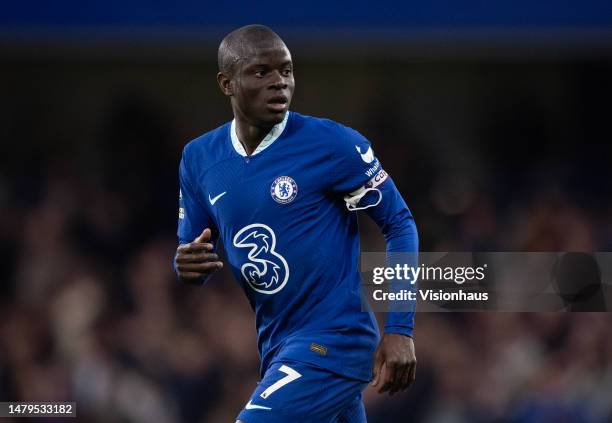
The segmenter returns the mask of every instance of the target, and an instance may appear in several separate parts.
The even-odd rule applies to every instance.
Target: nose
[[[274,70],[271,77],[270,88],[279,89],[283,89],[287,88],[287,83],[284,76],[277,70]]]

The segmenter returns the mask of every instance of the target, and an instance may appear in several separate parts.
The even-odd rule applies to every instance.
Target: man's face
[[[236,63],[232,79],[233,91],[232,100],[235,112],[251,124],[257,126],[271,126],[282,121],[289,107],[295,86],[293,74],[293,67],[290,53],[284,44],[278,44],[266,48],[254,49],[251,54]]]

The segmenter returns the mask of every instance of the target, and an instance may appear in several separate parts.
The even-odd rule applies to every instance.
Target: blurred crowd
[[[194,134],[173,114],[137,96],[123,98],[111,107],[97,139],[85,139],[57,130],[49,98],[28,109],[32,115],[15,112],[4,114],[3,138],[17,140],[0,160],[0,246],[3,281],[0,291],[0,399],[26,401],[76,401],[79,422],[232,422],[257,383],[259,367],[253,316],[248,303],[226,269],[203,288],[178,284],[171,268],[176,245],[177,167],[182,146]],[[447,148],[464,167],[439,164],[444,158],[432,158],[432,144],[418,129],[425,122],[405,118],[390,98],[388,113],[381,114],[364,106],[363,119],[347,122],[373,139],[377,155],[398,184],[416,218],[423,251],[604,251],[612,246],[611,200],[591,185],[608,188],[609,170],[597,167],[610,158],[582,155],[583,143],[554,142],[559,128],[535,129],[519,117],[533,115],[533,109],[515,113],[514,121],[504,114],[488,116],[484,143],[499,139],[498,147],[466,144]],[[612,315],[604,313],[445,313],[419,313],[416,318],[417,382],[412,388],[391,398],[366,389],[365,398],[370,422],[612,422]],[[363,215],[362,250],[383,251],[385,242]],[[415,141],[402,144],[393,141],[397,134]],[[551,140],[549,147],[534,146],[534,140]],[[29,141],[19,145],[18,133]],[[229,109],[217,114],[229,118]],[[313,99],[298,99],[303,106]]]

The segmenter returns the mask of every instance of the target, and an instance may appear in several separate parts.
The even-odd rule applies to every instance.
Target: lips
[[[275,96],[268,99],[267,104],[268,108],[274,111],[278,111],[279,112],[283,111],[287,108],[288,102],[288,97],[287,97],[283,95],[277,95],[279,96]]]
[[[274,96],[268,99],[267,103],[270,104],[285,104],[288,102],[288,98],[286,96],[282,95],[276,95],[278,96]]]

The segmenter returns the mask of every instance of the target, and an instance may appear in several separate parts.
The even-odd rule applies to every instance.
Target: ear
[[[217,75],[217,80],[220,88],[223,94],[227,96],[233,96],[233,87],[231,82],[232,82],[231,78],[226,74],[220,71]]]

